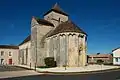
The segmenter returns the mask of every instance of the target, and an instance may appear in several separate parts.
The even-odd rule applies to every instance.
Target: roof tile
[[[31,37],[31,35],[29,35],[23,42],[19,44],[19,46],[29,41],[30,41]]]
[[[66,32],[75,32],[82,33],[87,35],[85,32],[76,25],[71,21],[70,20],[65,22],[64,22],[59,25],[54,29],[56,30],[53,30],[49,35],[48,33],[48,37],[52,36],[59,33]]]

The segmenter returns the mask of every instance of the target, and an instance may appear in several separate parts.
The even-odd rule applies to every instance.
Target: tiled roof
[[[48,37],[52,36],[59,33],[66,32],[75,32],[82,33],[88,35],[81,29],[71,21],[70,20],[65,22],[64,22],[57,26],[55,30],[53,30],[49,35],[48,33]]]
[[[19,46],[29,41],[30,41],[31,37],[31,35],[29,35],[23,42],[19,44]]]
[[[45,13],[44,16],[51,12],[52,11],[62,14],[68,16],[68,14],[61,9],[57,3],[52,7],[52,9]]]
[[[52,23],[46,20],[35,17],[34,17],[39,24],[47,25],[50,26],[54,26]]]
[[[0,48],[5,49],[19,49],[19,47],[14,45],[0,45]]]
[[[100,57],[98,58],[103,57],[101,58],[106,57],[111,57],[113,55],[109,54],[97,54],[99,55],[95,54],[91,54],[93,55],[88,55],[88,57]]]

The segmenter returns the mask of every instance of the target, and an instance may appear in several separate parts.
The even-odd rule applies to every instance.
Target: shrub
[[[63,65],[63,67],[66,67],[66,65]]]
[[[47,66],[39,66],[36,68],[50,68]]]
[[[97,64],[103,64],[104,61],[100,59],[98,61],[97,59]]]
[[[44,60],[47,67],[56,67],[56,61],[54,61],[54,57],[46,57]]]

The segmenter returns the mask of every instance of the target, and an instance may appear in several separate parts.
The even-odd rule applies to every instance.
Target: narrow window
[[[118,58],[115,58],[116,62],[118,62]]]
[[[9,52],[9,56],[12,56],[11,52]]]
[[[4,54],[4,51],[1,51],[1,56],[5,55]]]
[[[59,19],[59,24],[60,22],[60,17]]]

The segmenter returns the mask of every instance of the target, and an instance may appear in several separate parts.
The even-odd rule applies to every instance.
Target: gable
[[[58,4],[57,3],[51,8],[53,9],[51,9],[44,14],[44,16],[48,14],[53,11],[60,14],[67,16],[68,16],[68,14],[62,10]]]

